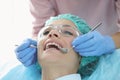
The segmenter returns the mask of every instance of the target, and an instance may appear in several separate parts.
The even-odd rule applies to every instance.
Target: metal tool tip
[[[60,48],[61,52],[66,53],[68,52],[68,49],[66,48]]]

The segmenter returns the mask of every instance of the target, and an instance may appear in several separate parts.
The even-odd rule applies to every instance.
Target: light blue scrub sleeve
[[[120,49],[117,49],[116,51],[110,54],[104,55],[102,56],[100,60],[97,68],[92,74],[89,78],[83,79],[81,80],[120,80]]]
[[[0,80],[40,80],[41,79],[41,75],[40,77],[41,74],[40,72],[36,67],[36,65],[33,65],[28,68],[27,68],[22,65],[19,65],[15,67],[8,72],[4,77],[0,78]]]

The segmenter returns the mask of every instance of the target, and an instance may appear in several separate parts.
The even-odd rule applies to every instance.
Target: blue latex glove
[[[76,52],[83,56],[100,56],[100,55],[113,52],[115,50],[115,46],[114,42],[110,36],[104,36],[99,33],[100,32],[94,31],[92,32],[90,32],[86,34],[79,36],[73,40],[72,45],[73,46],[75,46],[74,49]]]
[[[18,46],[15,50],[15,54],[16,54],[18,60],[22,63],[23,63],[24,67],[25,65],[26,67],[36,63],[37,61],[37,48],[31,47],[29,46],[32,45],[36,46],[37,44],[38,43],[34,40],[30,39],[25,39],[27,40],[24,40],[22,44]]]

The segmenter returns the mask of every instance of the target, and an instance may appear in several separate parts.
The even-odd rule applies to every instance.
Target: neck
[[[46,67],[42,68],[42,80],[54,80],[59,77],[64,76],[70,74],[75,74],[77,70],[75,69],[68,69],[68,66],[67,68],[63,67],[56,67],[50,66],[52,67]]]

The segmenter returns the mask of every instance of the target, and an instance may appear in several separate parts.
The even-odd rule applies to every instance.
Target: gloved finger
[[[31,53],[30,51],[26,56],[24,56],[21,60],[23,63],[29,60],[30,58],[32,61],[31,57],[35,58],[34,57],[36,53],[37,55],[36,50],[37,49],[31,49]]]
[[[92,37],[93,39],[93,34],[88,33],[86,34],[85,34],[81,36],[79,36],[72,41],[72,45],[75,46],[76,46],[85,42],[91,39]]]
[[[24,64],[23,62],[24,66],[28,67],[28,66],[32,65],[32,61],[30,60],[26,61]]]
[[[29,39],[30,43],[33,45],[37,46],[37,41],[35,40]]]
[[[15,50],[15,52],[18,52],[23,50],[29,47],[30,45],[30,41],[31,40],[28,39],[24,40],[22,44],[18,46]]]
[[[37,56],[38,55],[35,56],[34,57],[33,56],[28,59],[27,61],[23,63],[25,67],[26,66],[27,67],[36,63],[37,62]],[[35,57],[36,57],[36,58],[34,58]]]
[[[97,50],[94,51],[82,53],[78,53],[82,56],[100,56],[100,55],[97,51]]]
[[[78,45],[74,47],[75,49],[76,50],[85,49],[90,47],[96,44],[95,43],[95,42],[93,38],[91,38],[91,39],[85,42]]]
[[[94,46],[90,46],[92,47],[81,49],[74,50],[77,52],[81,53],[94,51],[95,49],[95,47]]]
[[[22,58],[27,55],[33,50],[29,47],[30,48],[27,48],[24,50],[20,52],[17,52],[16,55],[18,59]]]
[[[19,59],[19,60],[23,65],[27,67],[31,65],[32,64],[32,60],[28,59],[27,61],[23,62],[22,63],[22,59]]]

